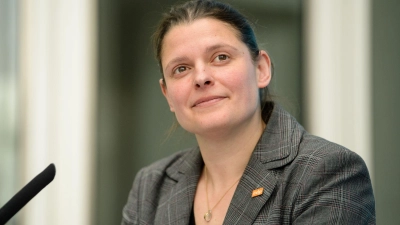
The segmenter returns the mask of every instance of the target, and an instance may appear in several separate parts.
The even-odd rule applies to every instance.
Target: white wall
[[[21,213],[23,224],[29,224],[46,225],[55,224],[59,225],[66,224],[84,225],[91,224],[94,174],[94,136],[96,80],[96,11],[96,0],[19,0],[19,27],[20,117],[20,139],[19,164],[22,174],[20,184],[25,184],[40,172],[50,163],[56,163],[56,179],[28,204]]]
[[[304,40],[306,65],[305,66],[305,83],[306,121],[310,132],[342,145],[358,153],[366,163],[371,175],[373,175],[371,123],[372,125],[371,104],[372,99],[371,86],[371,29],[370,4],[369,0],[307,0],[304,5],[305,19],[303,28],[305,36]]]

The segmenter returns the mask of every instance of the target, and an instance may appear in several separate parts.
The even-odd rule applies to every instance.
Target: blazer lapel
[[[177,164],[172,166],[167,169],[167,173],[171,178],[177,182],[173,189],[171,190],[171,194],[168,199],[165,206],[165,211],[163,224],[185,225],[189,224],[193,206],[194,197],[199,178],[203,165],[203,161],[200,153],[198,148],[190,151]]]
[[[224,221],[225,225],[238,224],[252,224],[259,214],[262,208],[267,206],[267,202],[274,190],[278,181],[275,169],[283,166],[294,160],[298,152],[298,146],[304,131],[292,117],[278,105],[275,105],[273,112],[268,122],[267,126],[254,150],[251,158],[240,181],[233,197]],[[263,193],[252,198],[252,191],[263,187]]]
[[[256,158],[252,158],[250,163],[248,163],[252,165],[247,167],[239,183],[231,202],[223,224],[229,225],[234,224],[251,224],[257,216],[262,208],[270,197],[274,189],[277,182],[273,171],[267,170],[263,164]],[[252,192],[258,188],[263,188],[263,192],[260,196],[252,197]]]

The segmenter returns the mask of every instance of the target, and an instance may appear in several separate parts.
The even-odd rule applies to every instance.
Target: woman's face
[[[161,55],[165,84],[160,80],[160,85],[172,112],[174,112],[179,123],[185,130],[197,134],[211,134],[229,129],[233,129],[260,118],[259,89],[268,86],[270,79],[270,61],[268,56],[265,52],[261,51],[259,60],[254,63],[247,47],[238,37],[236,30],[229,25],[218,20],[210,18],[202,18],[188,24],[186,23],[174,26],[164,37],[163,48]]]

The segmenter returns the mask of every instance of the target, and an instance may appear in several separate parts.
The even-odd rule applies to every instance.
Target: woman
[[[208,0],[200,0],[173,7],[162,20],[154,37],[156,53],[163,76],[160,86],[170,108],[183,128],[196,136],[198,147],[180,152],[144,168],[137,174],[127,203],[123,211],[123,224],[375,224],[374,198],[367,168],[359,156],[340,146],[309,134],[285,111],[278,105],[269,100],[267,88],[272,78],[271,60],[266,52],[258,49],[253,31],[244,17],[228,5]]]

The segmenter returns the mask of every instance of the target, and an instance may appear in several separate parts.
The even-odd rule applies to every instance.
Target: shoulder
[[[277,197],[277,203],[290,208],[291,215],[289,216],[291,223],[302,224],[375,224],[375,204],[370,177],[366,165],[360,156],[347,148],[324,139],[310,134],[288,113],[279,107],[275,107],[270,119],[267,129],[259,147],[260,151],[266,166],[274,171],[277,179]]]
[[[294,177],[293,181],[300,184],[304,187],[311,183],[320,185],[326,183],[330,178],[336,181],[345,181],[346,184],[355,185],[362,183],[368,186],[371,186],[371,181],[367,167],[363,159],[356,153],[340,145],[310,134],[306,132],[304,132],[300,142],[298,144],[298,154],[288,167],[286,171],[292,174]]]
[[[366,168],[364,161],[355,153],[342,146],[308,133],[291,115],[278,105],[276,105],[268,122],[267,127],[264,132],[256,149],[255,154],[260,156],[261,159],[265,164],[268,169],[279,168],[285,167],[289,170],[304,166],[310,169],[320,163],[326,163],[335,162],[338,160],[341,162],[354,163],[363,167]]]
[[[358,170],[365,178],[369,180],[369,176],[367,168],[362,158],[354,152],[342,146],[309,133],[287,112],[279,105],[275,105],[266,129],[257,148],[256,154],[260,155],[263,162],[266,162],[266,166],[270,169],[277,168],[283,169],[287,173],[296,174],[296,181],[298,181],[298,174],[309,174],[317,173],[321,169],[327,172],[331,172],[335,171],[338,173],[343,172],[343,175],[348,168],[353,171]],[[300,176],[303,180],[310,177]]]
[[[166,157],[154,162],[147,166],[142,168],[139,172],[138,174],[142,176],[154,176],[162,174],[170,167],[179,164],[184,156],[194,149],[186,149],[181,151],[180,151],[173,154],[167,157]]]
[[[298,188],[295,214],[299,223],[310,221],[324,222],[343,224],[343,223],[360,224],[374,223],[375,219],[375,204],[370,177],[366,165],[361,157],[357,154],[344,147],[321,138],[305,133],[299,145],[299,149],[297,157],[292,163],[292,181],[296,182]]]
[[[331,172],[335,171],[345,174],[345,170],[349,169],[354,172],[355,170],[359,171],[361,175],[365,177],[365,179],[370,179],[368,171],[365,163],[361,157],[356,153],[338,144],[329,141],[319,137],[309,134],[305,132],[299,145],[298,155],[296,158],[296,164],[306,165],[312,169],[311,173],[318,173],[319,170],[322,169],[327,172]]]
[[[133,190],[140,191],[136,189],[140,189],[144,184],[148,189],[142,191],[148,191],[149,186],[156,186],[153,188],[159,188],[157,187],[163,183],[161,182],[167,182],[164,180],[171,180],[173,181],[177,174],[178,174],[182,164],[189,158],[191,158],[195,151],[195,148],[189,148],[191,149],[186,149],[175,153],[169,156],[156,161],[145,167],[139,170],[135,177],[133,184]]]
[[[186,149],[165,158],[159,160],[141,169],[136,175],[128,197],[128,200],[123,210],[123,219],[122,224],[139,224],[140,220],[149,221],[153,221],[156,211],[156,207],[161,198],[162,198],[175,183],[174,177],[178,172],[180,166],[185,157],[193,153],[194,149]]]

